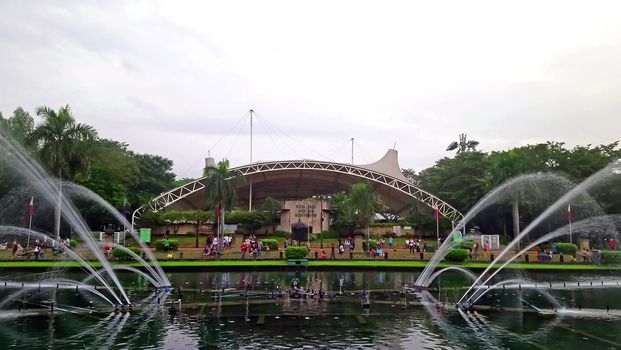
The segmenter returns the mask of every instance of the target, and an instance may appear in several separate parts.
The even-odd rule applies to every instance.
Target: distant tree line
[[[466,141],[465,135],[460,135],[460,143],[454,142],[446,150],[458,150],[454,157],[445,157],[439,160],[432,166],[417,173],[411,169],[403,169],[404,175],[412,182],[429,192],[433,193],[465,214],[487,193],[511,178],[525,174],[553,174],[563,178],[572,186],[579,183],[621,157],[621,150],[618,142],[596,146],[589,145],[567,148],[563,142],[547,142],[488,153],[476,150],[477,141]],[[551,199],[557,200],[562,193],[558,193],[554,198],[545,198],[551,196],[546,192],[565,191],[570,188],[559,189],[552,188],[555,183],[546,183],[537,188],[528,189],[528,185],[521,184],[522,190],[526,189],[529,193],[517,193],[505,202],[495,206],[481,216],[470,222],[470,226],[478,225],[484,232],[513,234],[512,210],[515,205],[519,205],[519,221],[522,228],[538,216],[546,207]],[[592,190],[590,194],[607,214],[621,214],[621,182],[617,179],[602,186],[598,186]],[[419,223],[420,228],[431,229],[436,226],[431,208],[419,203],[413,203],[407,220]],[[445,220],[440,222],[445,229],[450,227],[450,223]]]
[[[4,118],[0,112],[0,128],[22,144],[30,155],[41,162],[48,171],[50,176],[82,185],[92,190],[121,211],[124,206],[129,220],[132,211],[160,193],[173,187],[175,183],[175,175],[172,171],[173,161],[157,155],[141,154],[131,151],[125,143],[99,137],[97,131],[91,126],[76,121],[69,106],[60,107],[57,111],[45,106],[35,108],[39,122],[21,107],[16,108],[11,116]],[[99,206],[86,200],[77,198],[74,201],[91,228],[96,229],[116,221]],[[0,171],[0,198],[4,198],[25,185],[19,175],[1,166]],[[39,207],[35,216],[36,227],[50,231],[55,230],[49,216],[39,212],[53,205],[40,203],[39,198],[35,198],[35,204]],[[28,209],[26,201],[23,205],[25,213]],[[31,194],[25,194],[28,201]],[[0,220],[11,220],[5,217]]]

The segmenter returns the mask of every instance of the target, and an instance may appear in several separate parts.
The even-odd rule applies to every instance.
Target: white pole
[[[570,219],[569,222],[569,239],[570,243],[574,243],[572,241],[572,223]]]
[[[352,138],[350,139],[351,143],[351,163],[353,166],[354,162],[354,138]]]
[[[254,111],[251,109],[249,113],[250,113],[250,164],[252,164],[253,158],[253,115]],[[250,180],[249,185],[249,209],[247,210],[251,211],[252,209],[252,198],[253,192],[252,183]]]
[[[439,237],[439,212],[437,208],[435,213],[436,221],[436,225],[437,241],[437,248],[439,245],[440,240]]]

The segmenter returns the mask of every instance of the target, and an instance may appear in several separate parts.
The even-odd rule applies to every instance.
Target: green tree
[[[282,203],[279,201],[271,197],[267,197],[261,206],[261,210],[265,213],[270,225],[272,228],[272,232],[276,232],[276,224],[280,219],[280,215],[282,208]]]
[[[90,176],[86,178],[78,177],[77,182],[89,188],[115,207],[120,209],[127,203],[126,211],[138,204],[132,190],[139,180],[139,176],[137,162],[129,150],[127,144],[107,139],[99,139],[88,143],[88,150],[91,160]],[[104,208],[89,201],[81,201],[79,205],[81,212],[91,227],[100,227],[116,220]]]
[[[172,171],[173,161],[160,156],[147,154],[134,154],[133,157],[136,160],[138,169],[137,180],[134,186],[132,186],[131,191],[135,197],[134,202],[142,204],[146,203],[153,197],[174,187],[175,175]]]
[[[347,192],[341,191],[331,195],[330,201],[331,213],[333,224],[338,231],[346,230],[347,233],[351,234],[356,224],[354,208],[351,204],[351,200],[350,196]]]
[[[62,186],[62,179],[68,179],[72,180],[79,174],[88,175],[90,160],[84,146],[86,142],[97,138],[97,133],[94,128],[86,124],[77,123],[71,112],[70,107],[67,105],[60,108],[57,112],[50,108],[45,106],[38,107],[36,111],[37,115],[43,118],[43,122],[34,129],[27,141],[37,148],[40,159],[48,168],[54,176],[58,177],[59,190],[58,201],[55,211],[54,233],[56,237],[60,237]]]
[[[24,144],[25,139],[30,135],[34,127],[34,119],[20,107],[19,107],[14,110],[13,114],[10,118],[6,119],[3,118],[2,113],[0,113],[0,129],[3,129],[6,134],[26,147]],[[16,174],[9,171],[8,167],[0,167],[0,198],[14,188],[18,187],[21,179]]]
[[[12,116],[8,119],[3,119],[1,112],[0,115],[0,127],[1,127],[8,131],[11,136],[17,141],[24,145],[26,140],[32,132],[34,128],[34,120],[28,112],[24,111],[22,107],[17,107],[14,111]]]
[[[204,170],[205,180],[205,194],[209,202],[213,204],[216,208],[220,208],[220,212],[221,218],[216,218],[218,222],[218,237],[222,234],[224,227],[226,208],[232,208],[237,199],[237,187],[241,185],[245,182],[245,178],[238,172],[234,172],[230,170],[230,164],[227,159],[223,159],[214,167],[206,167]]]
[[[354,211],[357,224],[366,229],[367,245],[368,247],[369,235],[369,225],[371,224],[375,214],[380,209],[380,205],[379,197],[375,194],[371,185],[367,183],[360,182],[353,185],[350,192],[350,201]]]

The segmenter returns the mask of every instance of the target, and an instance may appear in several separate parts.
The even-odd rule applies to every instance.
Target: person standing
[[[331,260],[335,260],[336,259],[335,250],[335,245],[333,242],[331,245],[331,253],[330,258]]]
[[[609,244],[610,249],[613,250],[615,249],[615,243],[614,239],[610,239]]]

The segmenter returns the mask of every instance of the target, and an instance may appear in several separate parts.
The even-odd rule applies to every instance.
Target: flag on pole
[[[29,203],[29,218],[31,219],[34,215],[34,197],[31,197],[31,199]]]
[[[570,222],[570,224],[572,220],[571,215],[571,207],[569,203],[568,208],[568,222]]]
[[[439,210],[437,207],[434,211],[434,216],[439,223],[440,220],[440,215]]]
[[[221,216],[221,208],[219,204],[218,207],[216,209],[216,213],[218,220]]]

